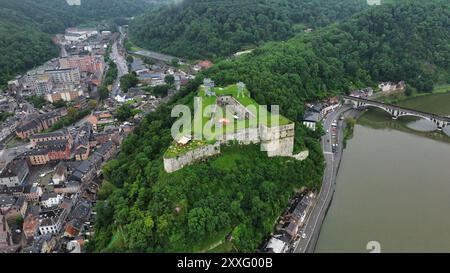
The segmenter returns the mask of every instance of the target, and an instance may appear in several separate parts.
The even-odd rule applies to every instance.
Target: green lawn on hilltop
[[[207,141],[193,141],[184,147],[178,146],[174,143],[165,153],[165,158],[171,158],[179,156],[204,145],[213,144],[220,132],[226,134],[236,132],[242,128],[255,128],[261,123],[266,123],[268,127],[271,127],[273,118],[279,117],[279,125],[286,125],[292,122],[281,115],[273,115],[266,109],[268,108],[261,107],[250,97],[250,93],[246,88],[241,96],[238,96],[238,89],[237,85],[230,85],[226,87],[218,87],[212,88],[216,96],[210,96],[206,95],[205,89],[202,85],[199,89],[198,95],[201,99],[201,108],[201,113],[196,113],[192,124],[195,135],[200,129],[201,137]],[[209,113],[210,111],[214,111],[218,96],[223,96],[226,95],[230,95],[249,110],[257,118],[251,118],[248,120],[241,120],[229,119],[231,123],[229,124],[223,124],[223,129],[216,132],[218,121],[222,117],[215,115],[214,119],[211,119],[210,115],[204,113]],[[232,117],[234,113],[222,113],[223,117],[228,117]],[[264,116],[268,117],[266,121],[261,120]],[[216,115],[218,112],[216,109]]]

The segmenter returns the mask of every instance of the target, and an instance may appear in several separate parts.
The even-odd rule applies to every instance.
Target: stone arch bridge
[[[366,99],[356,97],[348,96],[343,96],[345,104],[352,104],[353,108],[357,108],[374,107],[379,108],[385,111],[391,115],[393,119],[403,116],[413,116],[428,120],[432,122],[437,126],[438,130],[441,130],[446,127],[450,125],[450,117],[443,116],[435,114],[425,112],[411,109],[394,105]]]

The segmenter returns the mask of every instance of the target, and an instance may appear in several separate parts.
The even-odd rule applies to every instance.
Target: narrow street
[[[129,73],[127,63],[125,58],[119,52],[119,42],[122,47],[123,39],[123,34],[121,31],[121,37],[120,35],[119,41],[115,41],[112,46],[111,57],[110,55],[111,58],[117,66],[118,72],[118,76],[113,85],[110,95],[113,98],[117,96],[118,95],[123,95],[123,92],[120,87],[120,78],[124,75],[128,74]]]

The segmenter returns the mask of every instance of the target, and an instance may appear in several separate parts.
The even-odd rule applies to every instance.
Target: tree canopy
[[[184,0],[179,4],[167,5],[150,11],[142,16],[138,17],[130,23],[130,36],[133,42],[139,46],[186,58],[211,58],[230,55],[241,49],[256,46],[266,41],[287,39],[296,32],[309,28],[324,26],[362,10],[368,7],[366,0],[261,0]]]

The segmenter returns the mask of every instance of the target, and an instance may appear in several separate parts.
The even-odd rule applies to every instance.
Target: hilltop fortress
[[[193,122],[195,127],[206,128],[209,133],[204,133],[201,138],[196,137],[195,133],[183,136],[168,149],[164,156],[164,167],[167,173],[174,172],[186,166],[215,155],[220,154],[220,146],[233,141],[246,145],[251,144],[261,144],[261,150],[266,152],[269,157],[281,156],[292,157],[303,161],[308,155],[307,151],[293,156],[295,131],[295,124],[277,113],[270,113],[251,99],[243,83],[229,86],[225,88],[215,88],[213,82],[209,79],[205,79],[203,84],[200,88],[199,95],[202,105],[196,108],[203,111],[202,115],[195,115]]]

